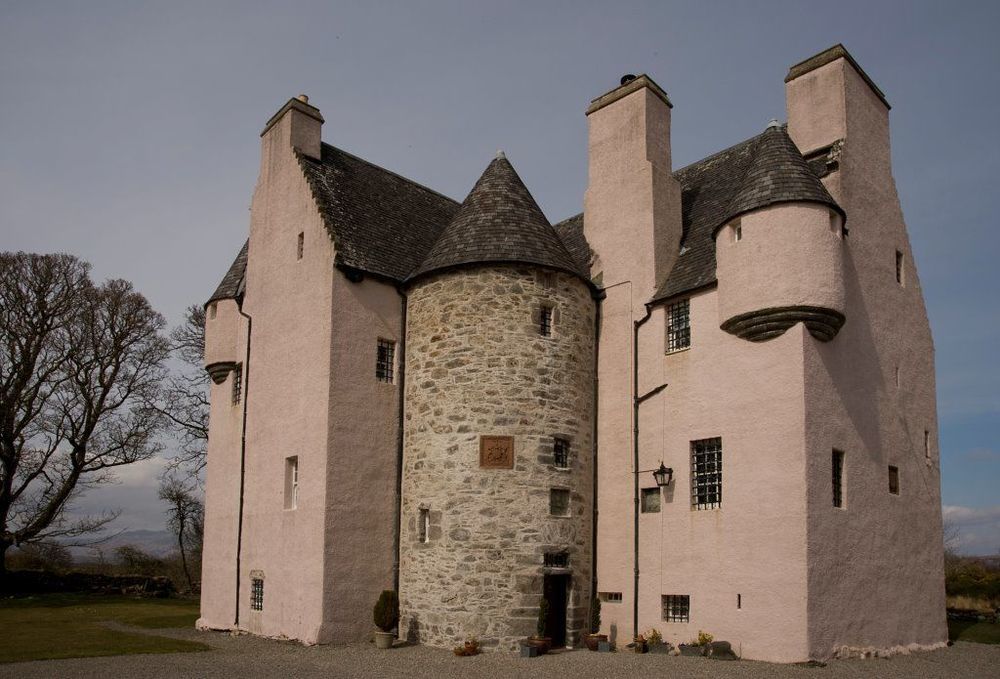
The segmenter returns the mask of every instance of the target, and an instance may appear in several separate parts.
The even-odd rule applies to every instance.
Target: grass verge
[[[198,602],[169,599],[140,599],[72,594],[59,594],[0,600],[0,663],[34,660],[148,653],[164,653],[202,651],[211,648],[200,643],[139,633],[124,632],[107,628],[102,622],[111,621],[152,629],[192,627],[198,615]]]
[[[953,641],[962,641],[989,644],[1000,644],[1000,624],[986,622],[955,620],[948,620],[949,639]]]

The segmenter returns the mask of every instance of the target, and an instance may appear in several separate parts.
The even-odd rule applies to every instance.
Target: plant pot
[[[391,632],[387,632],[377,631],[375,634],[375,644],[377,649],[388,649],[392,648],[395,638],[395,634]]]
[[[699,657],[704,655],[704,647],[685,644],[681,644],[678,648],[681,656]]]
[[[584,642],[587,648],[592,651],[597,651],[600,641],[608,642],[608,635],[602,634],[588,634],[584,636]]]
[[[634,644],[634,649],[635,653],[644,654],[648,652],[648,643],[645,641],[635,641]]]
[[[533,636],[526,639],[524,643],[530,646],[537,648],[539,655],[547,653],[551,648],[552,639],[548,637],[541,637]]]
[[[672,649],[671,644],[663,642],[658,643],[648,643],[650,653],[669,654]]]

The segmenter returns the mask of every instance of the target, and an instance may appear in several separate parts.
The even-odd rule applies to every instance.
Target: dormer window
[[[690,347],[690,318],[689,299],[684,299],[667,306],[666,315],[667,353],[677,352]]]

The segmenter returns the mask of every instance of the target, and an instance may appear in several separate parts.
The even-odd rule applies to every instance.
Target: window
[[[302,259],[304,251],[304,232],[300,232],[297,237],[297,259],[300,260]]]
[[[550,492],[549,504],[550,514],[554,516],[570,516],[570,491],[567,489],[562,489],[552,488]]]
[[[253,578],[251,581],[251,610],[258,611],[262,611],[263,607],[264,587],[264,582],[263,578]]]
[[[565,551],[552,553],[545,553],[543,562],[545,567],[558,568],[569,568],[569,554]]]
[[[598,597],[602,602],[613,603],[621,603],[623,599],[622,592],[599,592]]]
[[[542,306],[540,310],[539,331],[542,336],[552,336],[553,307]]]
[[[656,488],[645,488],[641,490],[641,513],[660,513],[660,503],[661,497],[660,490],[657,486]]]
[[[217,304],[213,302],[208,306],[209,314],[209,319],[215,319],[217,314]]]
[[[662,617],[665,622],[690,622],[690,595],[662,595],[661,599],[662,603]]]
[[[895,254],[895,274],[897,283],[904,286],[904,256],[902,252],[897,250]]]
[[[429,508],[420,508],[418,518],[418,542],[425,543],[429,542]]]
[[[931,450],[930,433],[928,430],[924,430],[924,443],[925,459],[929,462],[931,459]]]
[[[692,507],[697,510],[721,507],[722,473],[722,449],[721,438],[708,439],[691,442],[692,462]]]
[[[734,242],[740,242],[742,239],[742,227],[740,222],[735,222],[733,230],[733,236]]]
[[[899,471],[897,466],[890,465],[888,468],[889,492],[895,495],[900,495],[899,482]]]
[[[737,596],[737,608],[739,611],[742,607],[742,597],[740,593],[738,593]]]
[[[556,437],[554,440],[553,451],[553,463],[555,467],[564,469],[569,467],[569,457],[570,445],[568,440]]]
[[[844,459],[844,452],[837,450],[832,450],[832,503],[834,507],[843,507],[843,481]]]
[[[667,306],[666,314],[667,334],[667,353],[678,351],[690,347],[690,327],[689,300],[685,299]]]
[[[231,399],[233,405],[237,405],[241,402],[242,392],[242,363],[237,363],[232,374],[232,395]]]
[[[299,487],[298,460],[297,456],[293,456],[285,458],[285,478],[284,507],[286,510],[297,509],[297,504]]]
[[[377,343],[377,353],[376,376],[379,381],[383,382],[392,383],[394,378],[394,356],[395,342],[389,340],[385,340],[380,338]]]
[[[899,366],[895,366],[895,385],[897,389],[900,387],[900,383],[901,379],[900,370]]]

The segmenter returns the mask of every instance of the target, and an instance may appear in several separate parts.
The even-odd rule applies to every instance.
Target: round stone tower
[[[485,649],[515,649],[519,640],[535,632],[541,599],[549,601],[546,630],[556,644],[573,645],[586,630],[592,566],[595,301],[581,265],[573,259],[505,158],[492,162],[410,282],[407,298],[406,373],[400,553],[401,635],[429,645],[453,646],[475,636]]]
[[[743,179],[743,188],[736,193],[725,214],[727,218],[715,233],[720,316],[723,330],[749,341],[764,341],[780,335],[800,321],[820,341],[832,340],[845,321],[844,252],[844,213],[800,155],[784,128],[774,123],[759,138]]]

